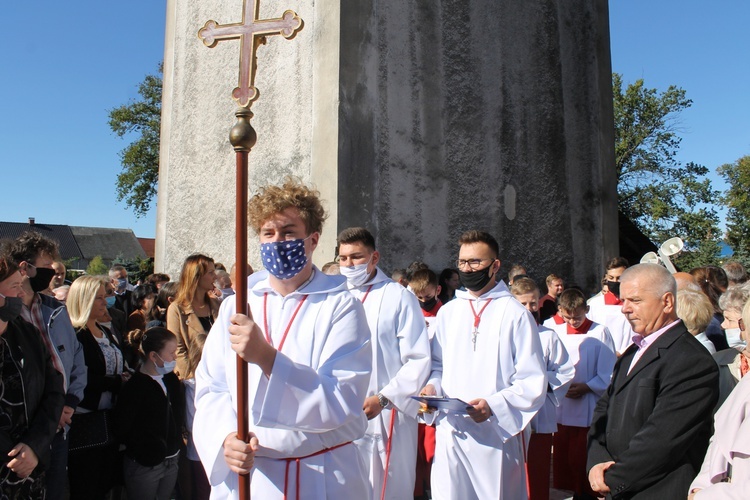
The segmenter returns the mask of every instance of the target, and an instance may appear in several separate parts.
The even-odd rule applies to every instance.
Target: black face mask
[[[426,311],[430,311],[431,310],[436,306],[437,302],[437,296],[433,296],[432,298],[426,301],[419,301],[420,305],[421,308]]]
[[[16,319],[20,315],[23,304],[22,299],[17,297],[5,297],[5,304],[0,309],[0,320],[6,322],[10,322]]]
[[[52,279],[55,274],[55,270],[50,268],[36,267],[36,275],[32,278],[29,279],[31,288],[35,292],[40,292],[48,288]]]
[[[620,282],[611,281],[607,281],[606,284],[608,288],[608,290],[618,298],[619,298],[620,294]]]
[[[458,271],[461,282],[468,290],[476,292],[483,289],[493,278],[490,274],[492,267],[492,263],[487,268],[470,272],[464,272],[460,270]]]

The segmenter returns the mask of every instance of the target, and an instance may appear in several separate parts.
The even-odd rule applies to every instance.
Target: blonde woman
[[[714,312],[713,306],[707,296],[701,292],[692,290],[680,290],[677,294],[676,307],[678,316],[683,322],[686,328],[712,355],[716,353],[715,347],[705,333],[706,329],[713,318]]]
[[[71,425],[71,448],[68,464],[71,500],[80,499],[103,499],[116,480],[114,473],[117,469],[118,445],[114,441],[101,446],[93,446],[77,450],[76,435],[80,433],[83,419],[90,420],[92,415],[78,418],[79,429],[76,429],[77,415],[108,411],[113,408],[116,396],[131,374],[124,367],[122,352],[111,332],[100,324],[109,320],[105,287],[108,279],[97,276],[82,276],[73,282],[69,293],[67,305],[72,324],[76,329],[77,337],[82,346],[88,373],[83,399],[79,404]]]
[[[169,307],[167,314],[167,328],[177,336],[178,343],[176,372],[181,379],[193,377],[187,368],[191,345],[194,338],[201,333],[208,334],[218,314],[220,302],[208,294],[214,287],[216,273],[213,259],[201,254],[195,254],[188,257],[185,261],[182,268],[177,292],[174,301]]]

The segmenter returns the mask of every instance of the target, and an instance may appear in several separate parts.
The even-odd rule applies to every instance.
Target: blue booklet
[[[467,409],[472,408],[472,406],[458,398],[454,398],[434,396],[411,396],[411,398],[431,408],[434,408],[440,410],[445,410],[454,413],[464,414],[468,413]]]

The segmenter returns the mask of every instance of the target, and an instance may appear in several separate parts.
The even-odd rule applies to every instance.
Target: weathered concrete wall
[[[398,2],[379,0],[263,0],[261,17],[277,17],[287,8],[298,11],[306,26],[292,42],[274,36],[258,53],[260,99],[253,107],[259,140],[250,157],[252,185],[277,181],[290,172],[318,185],[332,215],[325,227],[318,264],[331,259],[336,232],[351,225],[364,225],[376,232],[386,271],[420,258],[439,271],[456,259],[458,234],[472,228],[488,230],[500,240],[504,271],[514,262],[524,263],[535,278],[554,271],[587,288],[596,287],[604,260],[617,251],[616,197],[612,145],[611,76],[606,0],[516,2],[508,0],[449,0],[422,2]],[[234,104],[228,97],[237,78],[238,42],[222,42],[214,49],[206,49],[195,35],[208,18],[220,23],[239,22],[242,1],[171,2],[174,29],[167,36],[163,141],[157,238],[157,266],[173,273],[188,253],[201,250],[229,264],[233,259],[234,157],[226,135],[234,120]],[[257,247],[251,237],[250,260],[256,265]]]
[[[448,0],[437,2],[386,2],[374,0],[351,0],[342,4],[339,200],[339,226],[365,225],[376,230],[386,269],[401,267],[418,258],[437,270],[447,266],[457,257],[457,237],[466,229],[485,229],[499,238],[504,271],[513,263],[525,263],[531,275],[540,278],[553,271],[587,288],[596,287],[605,256],[615,255],[617,242],[615,178],[606,168],[613,164],[610,66],[607,1],[544,1]]]

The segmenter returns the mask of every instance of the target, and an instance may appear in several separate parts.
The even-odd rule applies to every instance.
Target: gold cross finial
[[[265,37],[279,34],[288,39],[293,38],[303,25],[302,19],[292,10],[285,11],[281,18],[258,20],[259,0],[244,0],[242,18],[242,22],[233,24],[221,25],[212,20],[208,21],[198,32],[198,36],[207,47],[214,47],[220,40],[240,39],[241,46],[240,53],[239,84],[232,92],[232,96],[240,107],[249,107],[259,97],[259,92],[254,86],[256,66],[256,52],[259,45],[265,42]],[[247,12],[251,10],[252,14],[248,19]]]

